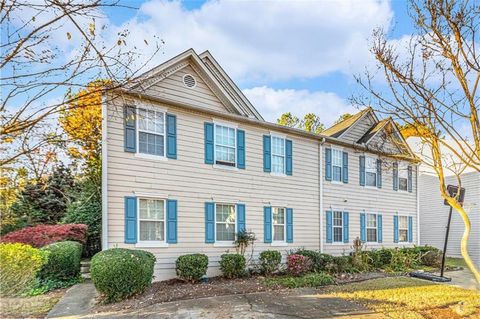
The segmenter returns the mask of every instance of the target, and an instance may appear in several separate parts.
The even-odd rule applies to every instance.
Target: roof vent
[[[191,75],[189,74],[185,74],[183,77],[183,82],[186,87],[190,88],[194,88],[196,86],[196,82],[195,78]]]

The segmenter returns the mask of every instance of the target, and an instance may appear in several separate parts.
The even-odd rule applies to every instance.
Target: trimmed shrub
[[[146,290],[151,284],[154,270],[154,266],[156,259],[152,253],[139,250],[133,250],[121,248],[113,248],[98,253],[94,255],[91,261],[91,274],[92,280],[96,288],[104,297],[106,302],[116,302]]]
[[[43,267],[39,274],[39,278],[42,280],[68,280],[80,276],[80,264],[82,252],[82,246],[80,243],[72,241],[67,241],[63,242],[59,242],[48,245],[40,249],[49,253],[48,262]]]
[[[311,271],[312,267],[312,264],[311,259],[302,255],[294,254],[292,254],[287,256],[287,272],[291,275],[295,276],[299,276]]]
[[[203,254],[186,254],[188,255],[183,255],[177,258],[176,263],[176,272],[177,276],[186,281],[193,282],[199,281],[206,274],[208,266],[208,257]]]
[[[86,240],[87,232],[87,226],[82,224],[65,224],[63,225],[40,225],[32,227],[28,227],[8,234],[0,238],[0,242],[19,243],[23,243],[38,248],[48,245],[55,242],[64,241],[77,241],[83,244]]]
[[[24,244],[18,243],[2,243],[0,246],[0,295],[5,296],[9,295],[10,296],[18,295],[24,291],[32,284],[36,277],[37,273],[47,261],[48,257],[48,253]]]
[[[261,252],[259,258],[260,262],[260,266],[263,274],[268,275],[270,275],[277,271],[280,265],[282,256],[280,252],[279,251],[271,250],[268,250]]]
[[[224,277],[229,278],[237,278],[246,275],[246,260],[244,256],[240,254],[222,254],[220,262],[220,268],[222,272]]]
[[[322,272],[326,270],[327,269],[327,265],[332,262],[333,258],[333,256],[326,254],[321,253],[316,251],[303,249],[299,249],[294,253],[296,254],[304,256],[310,258],[310,259],[312,263],[312,270],[316,272]]]
[[[333,284],[334,282],[333,278],[329,274],[325,273],[311,273],[303,276],[297,277],[293,277],[289,276],[285,277],[279,277],[269,278],[265,280],[266,285],[270,287],[275,286],[279,286],[287,288],[294,288],[309,287],[314,288],[327,285]]]

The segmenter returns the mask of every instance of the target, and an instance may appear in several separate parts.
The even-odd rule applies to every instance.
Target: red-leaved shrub
[[[12,232],[0,238],[0,242],[19,243],[27,244],[37,248],[45,246],[58,241],[67,241],[67,240],[79,242],[83,244],[86,242],[87,230],[87,225],[81,224],[64,224],[62,225],[39,225],[37,226],[24,228],[14,232]]]
[[[310,259],[310,258],[307,257],[302,255],[294,254],[290,254],[292,255],[287,256],[287,272],[292,275],[295,276],[299,276],[304,274],[310,271],[312,267],[312,263]]]

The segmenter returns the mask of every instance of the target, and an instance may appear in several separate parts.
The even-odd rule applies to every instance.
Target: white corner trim
[[[324,172],[323,165],[323,146],[321,142],[319,144],[319,155],[318,153],[319,159],[319,211],[319,225],[320,229],[319,233],[320,239],[320,251],[322,254],[324,250],[323,229],[324,206],[323,199],[323,170]]]
[[[416,182],[416,194],[417,198],[416,203],[417,207],[416,218],[417,238],[417,245],[421,245],[420,237],[421,235],[420,229],[421,225],[420,220],[420,202],[419,198],[420,196],[419,177],[419,165],[416,165],[416,178],[415,176]]]
[[[102,220],[101,224],[102,228],[102,232],[101,245],[103,251],[109,248],[108,245],[108,183],[107,179],[108,173],[108,145],[107,141],[108,133],[107,129],[108,119],[108,113],[105,92],[102,95],[102,140],[101,144],[102,168],[101,178],[102,208]]]

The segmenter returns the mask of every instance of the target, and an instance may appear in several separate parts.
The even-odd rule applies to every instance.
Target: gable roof
[[[360,144],[367,143],[380,131],[389,123],[390,118],[386,119],[384,119],[378,122],[367,131],[367,132],[356,142]]]
[[[232,113],[264,121],[264,119],[243,94],[240,90],[221,68],[208,51],[202,53],[202,59],[193,49],[189,49],[131,80],[124,88],[133,93],[145,93],[147,89],[171,75],[189,65],[193,67],[223,104],[228,111]]]
[[[339,137],[360,120],[365,115],[372,111],[371,107],[368,107],[355,114],[348,118],[328,128],[322,132],[322,134],[328,136],[337,138]]]

